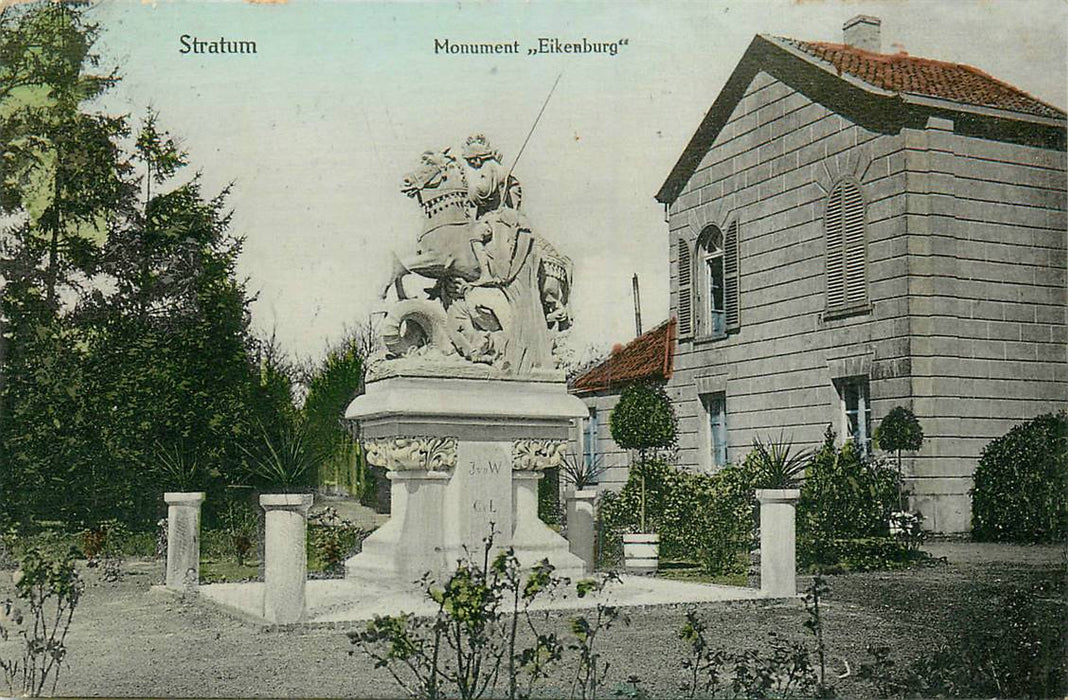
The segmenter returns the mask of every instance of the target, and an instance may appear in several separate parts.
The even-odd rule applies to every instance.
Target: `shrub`
[[[542,478],[538,480],[537,490],[538,494],[538,516],[545,523],[551,525],[558,525],[562,522],[560,496],[560,467],[544,469]]]
[[[617,494],[610,492],[603,494],[599,508],[602,525],[602,559],[610,557],[617,550],[621,533],[638,528],[642,477],[646,483],[646,506],[649,525],[661,535],[661,556],[666,559],[686,559],[698,562],[706,572],[713,575],[735,573],[744,566],[739,555],[748,552],[754,543],[754,516],[755,502],[752,470],[746,466],[729,466],[714,474],[702,474],[680,470],[657,459],[633,469],[626,486]]]
[[[432,581],[428,575],[423,578],[424,593],[439,605],[434,617],[418,619],[412,615],[376,616],[363,631],[349,632],[348,637],[358,650],[375,661],[375,668],[385,668],[399,687],[411,696],[429,698],[529,697],[535,685],[546,678],[547,670],[561,659],[563,644],[554,633],[541,631],[547,614],[535,614],[530,607],[541,595],[564,581],[552,575],[553,568],[546,560],[523,572],[511,548],[491,559],[492,539],[486,539],[481,563],[462,559],[453,573],[443,582]],[[522,647],[518,632],[533,638],[532,646]]]
[[[992,441],[983,450],[974,478],[972,493],[973,535],[977,540],[1029,543],[1063,541],[1068,535],[1068,441],[1068,414],[1062,412],[1058,414],[1045,414],[1014,427],[1005,435]]]
[[[863,537],[851,539],[817,539],[809,541],[805,547],[800,548],[798,565],[805,570],[815,570],[827,573],[858,572],[906,568],[920,561],[927,560],[929,555],[910,546],[901,539],[892,537]]]
[[[260,522],[259,513],[247,503],[236,499],[231,499],[226,504],[225,509],[221,512],[220,519],[224,534],[228,552],[235,560],[238,566],[244,566],[249,555],[253,550],[257,543]]]
[[[902,406],[896,406],[890,410],[877,427],[874,434],[874,439],[878,447],[886,451],[896,453],[896,464],[899,482],[898,507],[900,511],[904,511],[906,507],[904,494],[902,489],[903,477],[901,459],[902,450],[912,451],[919,450],[923,443],[923,430],[915,416],[911,410]]]
[[[823,445],[814,453],[807,470],[798,507],[798,521],[799,537],[803,546],[822,540],[849,539],[887,535],[889,517],[897,503],[897,481],[895,471],[877,460],[865,460],[850,441],[840,448],[836,447],[834,432],[828,428]]]
[[[327,574],[339,573],[342,569],[345,559],[354,553],[362,541],[369,533],[356,525],[352,521],[342,518],[335,509],[329,507],[309,517],[308,539],[313,548],[313,553]]]
[[[621,448],[638,450],[642,453],[640,461],[645,461],[645,452],[649,450],[666,449],[674,444],[677,431],[677,420],[670,399],[662,386],[639,383],[627,386],[622,393],[619,401],[610,414],[610,431],[613,439]]]

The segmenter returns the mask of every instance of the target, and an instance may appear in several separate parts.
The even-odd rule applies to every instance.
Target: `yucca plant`
[[[563,475],[569,482],[573,484],[576,490],[582,490],[597,483],[599,477],[607,471],[607,467],[603,462],[602,455],[597,455],[592,461],[588,461],[582,456],[576,456],[572,454],[568,454],[563,457],[560,468]]]
[[[785,438],[781,432],[778,440],[769,439],[766,443],[759,438],[754,438],[752,450],[748,458],[755,469],[756,487],[762,489],[789,489],[797,487],[812,456],[812,450],[802,450],[794,453],[792,440]]]
[[[158,442],[155,443],[154,456],[155,461],[151,468],[161,479],[165,487],[180,492],[190,492],[196,490],[202,485],[204,473],[197,456],[186,449],[185,445],[180,441],[167,447]]]
[[[308,490],[320,463],[329,456],[328,451],[312,438],[310,432],[302,421],[291,422],[285,421],[274,432],[259,424],[259,441],[252,446],[240,445],[246,459],[246,469],[249,477],[265,489],[286,493],[302,492]]]

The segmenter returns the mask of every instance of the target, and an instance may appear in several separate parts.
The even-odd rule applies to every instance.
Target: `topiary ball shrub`
[[[622,393],[619,401],[610,414],[610,431],[613,439],[621,448],[638,450],[644,454],[648,450],[665,449],[671,447],[675,442],[677,430],[677,419],[669,397],[662,386],[638,383],[627,386]]]
[[[875,430],[874,437],[877,445],[882,449],[889,452],[912,451],[919,450],[923,443],[924,434],[921,425],[911,410],[902,406],[896,406],[889,411]]]
[[[972,494],[973,536],[976,540],[1024,543],[1061,542],[1068,535],[1068,416],[1064,411],[1057,414],[1045,414],[1014,427],[1005,435],[992,441],[984,449],[974,476]]]

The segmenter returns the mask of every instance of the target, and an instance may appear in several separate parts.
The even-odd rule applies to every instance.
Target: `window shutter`
[[[692,265],[690,249],[686,241],[680,237],[678,241],[677,255],[678,265],[678,334],[679,338],[692,336],[693,331],[693,301],[692,278]]]
[[[845,302],[843,233],[843,213],[842,209],[843,189],[840,182],[832,191],[828,200],[825,218],[826,234],[826,285],[827,307],[834,308],[843,306]]]
[[[740,275],[738,233],[738,225],[736,221],[729,225],[724,242],[724,301],[727,330],[737,330],[740,326],[740,303],[739,296],[740,286],[739,281]]]
[[[865,214],[863,197],[859,188],[851,184],[843,186],[843,199],[842,203],[845,293],[845,303],[850,306],[864,304],[867,300],[865,260],[866,256],[864,236],[864,224]]]

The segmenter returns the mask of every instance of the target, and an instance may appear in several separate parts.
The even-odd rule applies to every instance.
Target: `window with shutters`
[[[705,340],[725,337],[728,332],[736,329],[740,326],[739,299],[738,228],[736,222],[729,225],[725,234],[716,226],[708,226],[699,237],[695,253],[697,279],[693,280],[693,303],[694,333]]]
[[[833,187],[828,197],[825,218],[826,240],[826,306],[829,313],[861,312],[868,309],[866,255],[866,215],[863,194],[858,184],[851,180],[842,180]]]
[[[678,312],[677,331],[679,339],[692,336],[694,323],[693,314],[692,263],[689,245],[684,239],[680,238],[677,242],[678,288]]]

